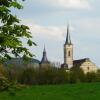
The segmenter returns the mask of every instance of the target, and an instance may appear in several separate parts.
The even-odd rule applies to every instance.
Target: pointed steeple
[[[41,62],[42,63],[48,63],[48,61],[46,51],[45,47],[44,45],[43,56]]]
[[[46,52],[45,45],[44,46],[44,51],[42,52]]]
[[[69,24],[67,27],[67,33],[65,45],[70,44],[71,44],[71,40],[69,30]]]

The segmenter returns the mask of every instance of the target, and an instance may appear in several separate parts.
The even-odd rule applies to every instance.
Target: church
[[[77,60],[74,60],[73,57],[73,44],[71,40],[69,29],[69,25],[67,28],[67,33],[66,40],[64,44],[64,51],[63,49],[64,53],[64,62],[61,66],[61,68],[63,68],[67,71],[71,70],[75,70],[77,71],[78,69],[82,69],[84,73],[93,72],[97,72],[98,68],[97,67],[89,58],[85,58]],[[31,66],[42,69],[47,69],[49,68],[51,64],[47,57],[47,53],[44,45],[43,55],[41,61],[37,60],[38,59],[33,59],[29,62],[28,62],[27,66]],[[15,58],[9,61],[5,61],[7,62],[4,64],[8,65],[23,66],[24,62],[22,58]]]
[[[93,72],[97,72],[97,68],[98,69],[96,65],[88,58],[78,59],[80,60],[74,60],[73,57],[73,42],[72,44],[69,30],[69,25],[67,28],[67,33],[66,40],[64,46],[64,62],[61,66],[61,68],[63,68],[67,70],[74,69],[72,70],[77,69],[82,69],[84,73]]]

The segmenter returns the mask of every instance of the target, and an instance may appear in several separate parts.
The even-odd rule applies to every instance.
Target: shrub
[[[97,82],[97,75],[96,74],[98,73],[90,72],[92,73],[87,73],[86,76],[86,82]]]
[[[8,88],[10,85],[9,81],[8,80],[8,79],[2,76],[0,76],[0,91],[7,90],[8,90]]]
[[[47,69],[49,70],[39,70],[39,72],[37,76],[38,76],[37,79],[39,84],[59,84],[64,83],[68,81],[68,73],[64,70],[58,68],[52,67],[50,68]]]
[[[99,71],[96,73],[90,73],[84,74],[84,72],[80,69],[67,71],[64,69],[62,69],[51,66],[46,68],[46,65],[45,68],[43,67],[37,69],[33,67],[20,67],[22,68],[16,67],[12,67],[11,69],[7,70],[8,74],[8,78],[10,82],[16,82],[20,84],[32,85],[35,84],[61,84],[72,83],[87,82],[100,82],[100,71]]]
[[[96,74],[96,82],[100,82],[100,70],[98,70]]]
[[[0,65],[0,76],[6,76],[6,71],[3,65],[1,63]]]
[[[36,78],[34,68],[27,68],[23,69],[23,70],[20,75],[18,81],[19,82],[22,84],[26,84],[31,85],[36,83]]]

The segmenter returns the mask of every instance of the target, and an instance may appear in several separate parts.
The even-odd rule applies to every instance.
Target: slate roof
[[[82,64],[87,61],[91,61],[90,60],[89,58],[83,58],[85,59],[74,60],[73,62],[73,66],[76,67],[80,67],[81,65]]]
[[[43,54],[40,64],[46,63],[50,63],[49,62],[47,58],[47,55],[45,47],[44,46]]]
[[[67,34],[66,38],[65,45],[70,44],[72,44],[71,41],[69,30],[69,26],[68,24],[67,30]]]
[[[8,60],[3,63],[6,65],[15,65],[20,66],[24,64],[24,62],[23,58],[13,58],[10,60]],[[39,64],[41,62],[39,60],[35,59],[32,58],[32,59],[27,62],[27,64]]]
[[[73,62],[74,64],[86,62],[86,61],[91,59],[88,58],[83,58],[85,59],[74,60]]]

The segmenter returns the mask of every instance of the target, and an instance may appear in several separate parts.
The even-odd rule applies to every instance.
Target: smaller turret
[[[40,63],[40,67],[42,68],[46,68],[47,70],[48,66],[50,66],[50,63],[47,58],[47,55],[46,50],[44,45],[43,56]]]

